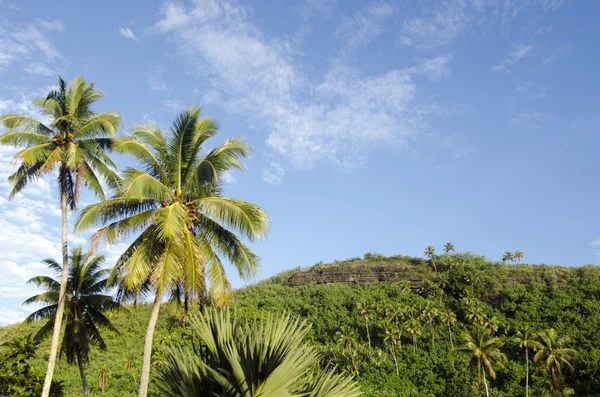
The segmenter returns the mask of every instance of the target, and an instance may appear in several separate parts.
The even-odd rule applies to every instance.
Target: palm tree
[[[450,309],[449,308],[447,309],[442,311],[440,317],[441,322],[446,325],[448,326],[451,349],[454,350],[454,348],[452,336],[452,328],[456,323],[456,316],[454,312]]]
[[[204,344],[203,353],[199,352],[200,345],[190,350],[186,345],[169,348],[165,364],[158,372],[158,390],[165,397],[184,397],[216,395],[227,397],[247,397],[259,395],[264,397],[309,395],[314,397],[335,396],[353,397],[360,395],[359,389],[350,378],[319,367],[320,356],[314,347],[304,341],[310,327],[304,322],[292,319],[289,315],[269,316],[257,322],[246,322],[230,312],[212,310],[207,313],[191,317],[190,330],[194,338]]]
[[[221,177],[228,170],[243,169],[240,159],[248,155],[249,149],[241,140],[227,139],[222,145],[201,156],[205,143],[217,134],[217,127],[214,121],[201,118],[199,108],[191,108],[177,117],[168,136],[155,126],[139,126],[134,129],[131,137],[121,142],[118,147],[121,152],[133,155],[143,165],[143,170],[129,168],[124,171],[122,181],[115,197],[90,206],[81,212],[76,223],[76,230],[82,230],[94,225],[110,223],[93,234],[93,242],[104,240],[112,244],[139,232],[135,239],[118,260],[111,277],[119,279],[123,295],[136,294],[143,288],[154,289],[155,295],[145,340],[139,396],[145,397],[147,393],[151,360],[153,336],[163,296],[181,282],[188,298],[194,300],[202,298],[208,293],[216,306],[226,306],[232,300],[232,290],[219,255],[224,255],[235,267],[242,279],[253,275],[259,265],[259,258],[241,240],[237,233],[251,241],[261,238],[266,234],[269,221],[265,212],[254,204],[222,196]]]
[[[424,252],[425,257],[427,257],[429,259],[430,263],[434,269],[434,270],[437,274],[437,269],[435,261],[436,256],[436,252],[434,247],[432,246],[427,246]]]
[[[469,301],[469,305],[466,308],[466,318],[470,321],[475,325],[483,325],[485,321],[486,317],[484,313],[485,304],[477,299],[473,299]]]
[[[447,242],[444,246],[444,251],[446,255],[449,255],[450,253],[455,251],[455,247],[454,246],[451,242]]]
[[[99,370],[98,376],[97,379],[97,384],[100,389],[101,389],[102,393],[104,393],[105,389],[109,382],[111,377],[110,371],[108,370],[106,366],[102,366]]]
[[[372,318],[372,309],[369,303],[365,302],[360,302],[357,307],[357,311],[359,316],[363,318],[365,322],[366,332],[367,334],[369,347],[371,347],[371,344],[369,328],[369,319]]]
[[[97,114],[92,111],[92,105],[104,95],[96,89],[93,83],[87,84],[81,77],[76,77],[68,87],[61,77],[58,77],[59,88],[49,93],[45,99],[34,99],[33,102],[45,116],[52,120],[45,124],[31,117],[14,114],[6,114],[0,117],[0,124],[10,131],[0,135],[0,144],[23,148],[14,157],[14,161],[19,164],[17,171],[8,177],[12,187],[11,198],[41,176],[57,171],[62,217],[62,273],[56,317],[42,396],[48,397],[55,366],[63,316],[66,287],[68,275],[67,220],[67,209],[75,209],[83,183],[101,199],[105,197],[99,178],[104,180],[111,188],[116,186],[118,179],[113,171],[115,165],[104,151],[111,148],[114,142],[111,137],[116,133],[120,123],[120,115],[114,111]]]
[[[400,349],[402,346],[401,340],[402,336],[402,328],[400,322],[404,319],[405,311],[401,307],[397,306],[390,306],[386,309],[385,318],[386,320],[395,324],[395,327],[398,332],[398,337],[397,339]]]
[[[521,251],[516,251],[514,254],[514,259],[515,259],[520,263],[521,261],[524,257],[524,253]]]
[[[538,363],[542,366],[545,362],[545,368],[550,374],[552,381],[553,390],[563,393],[564,389],[564,380],[563,369],[573,370],[572,362],[578,358],[578,354],[576,350],[565,347],[571,340],[567,337],[559,337],[557,331],[551,328],[538,333],[536,346],[538,351],[534,357],[534,362]]]
[[[494,334],[499,330],[500,326],[500,320],[495,316],[490,317],[484,316],[483,322],[483,326],[489,329],[491,334],[493,335]]]
[[[396,370],[396,374],[399,375],[399,369],[397,360],[395,352],[395,347],[398,343],[398,339],[397,337],[398,331],[395,327],[395,324],[386,319],[383,324],[383,329],[384,331],[383,336],[383,340],[384,344],[389,344],[391,350],[395,365]]]
[[[405,329],[407,334],[411,335],[413,343],[413,351],[416,355],[418,348],[418,344],[417,342],[418,338],[422,333],[422,326],[420,316],[416,313],[414,309],[407,312],[407,319],[404,324]]]
[[[437,280],[440,291],[439,297],[440,299],[440,305],[442,305],[442,302],[445,291],[449,283],[450,279],[448,271],[444,272],[442,272],[438,274],[438,280]]]
[[[355,371],[357,371],[357,367],[354,360],[354,351],[358,345],[356,332],[348,326],[341,326],[339,331],[336,332],[336,337],[338,345],[349,352],[353,366]]]
[[[489,392],[486,377],[487,372],[492,380],[496,378],[495,367],[499,368],[503,368],[503,364],[506,360],[506,356],[497,349],[503,344],[500,339],[491,335],[489,330],[482,326],[475,326],[470,333],[465,332],[462,337],[464,345],[458,349],[471,352],[472,355],[471,366],[476,368],[477,372],[477,380],[480,387],[482,377],[485,388],[486,396],[489,397]]]
[[[524,329],[516,332],[513,338],[513,342],[519,346],[520,348],[525,350],[526,364],[526,397],[529,397],[529,349],[536,350],[538,347],[538,342],[535,340],[537,336],[532,331],[527,325]]]
[[[106,289],[109,269],[101,269],[104,262],[104,257],[100,255],[88,257],[83,253],[80,247],[74,249],[69,257],[70,261],[69,276],[66,285],[66,293],[65,312],[66,322],[61,350],[65,355],[68,363],[73,364],[77,361],[83,388],[83,395],[87,397],[89,392],[83,365],[89,360],[90,345],[93,344],[105,351],[106,344],[98,328],[99,326],[118,332],[111,321],[101,313],[106,310],[119,308],[119,304],[109,296],[100,294]],[[27,281],[46,290],[26,300],[24,304],[39,303],[46,305],[28,316],[23,323],[27,323],[41,319],[48,320],[37,333],[35,337],[39,341],[52,330],[58,313],[58,306],[60,283],[49,276],[38,276]],[[47,259],[43,262],[52,270],[59,274],[63,271],[61,267],[54,259]]]
[[[127,370],[131,375],[133,379],[135,384],[137,385],[137,380],[135,376],[138,358],[138,356],[134,354],[130,354],[132,355],[129,355],[127,360],[126,363],[126,368]]]
[[[424,319],[428,321],[430,327],[431,333],[431,340],[432,350],[435,350],[435,327],[437,322],[439,318],[439,311],[430,301],[426,301],[421,314]]]
[[[515,257],[514,256],[512,253],[507,251],[503,254],[502,261],[506,263],[506,262],[510,262],[514,260]]]

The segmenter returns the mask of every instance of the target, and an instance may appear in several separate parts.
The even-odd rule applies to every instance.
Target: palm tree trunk
[[[454,351],[453,341],[452,336],[452,331],[450,326],[447,328],[449,328],[449,332],[451,347],[452,351]]]
[[[529,365],[528,352],[528,348],[526,347],[526,387],[526,397],[529,397]]]
[[[368,317],[365,317],[366,328],[367,334],[368,339],[369,347],[371,347],[371,343],[369,330]]]
[[[416,354],[417,350],[417,339],[415,334],[413,334],[413,346],[414,354]]]
[[[89,393],[87,382],[84,370],[83,363],[81,355],[79,348],[76,348],[76,352],[77,356],[78,364],[80,375],[82,381],[83,391],[84,397],[88,397]]]
[[[396,374],[399,375],[399,369],[397,360],[393,345],[392,347],[391,345],[391,349],[394,361],[395,362]]]
[[[157,322],[162,299],[163,291],[157,291],[153,305],[151,314],[145,338],[142,367],[142,371],[140,379],[139,397],[146,397],[148,392],[148,388],[150,371],[152,350],[153,336]]]
[[[432,334],[431,333],[432,351],[435,351],[435,329],[433,325],[433,320],[430,320],[430,326]]]
[[[486,393],[486,397],[489,397],[489,392],[487,383],[485,373],[485,368],[483,371],[483,379]]]
[[[59,298],[52,337],[50,353],[48,359],[48,365],[42,393],[42,397],[49,397],[57,356],[60,334],[61,332],[65,298],[68,278],[68,259],[67,236],[67,192],[65,188],[61,188],[62,236],[62,249],[63,261],[61,282],[59,292]]]

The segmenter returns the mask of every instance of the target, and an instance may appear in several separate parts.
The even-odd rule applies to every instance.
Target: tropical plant
[[[483,323],[482,325],[490,330],[490,332],[493,336],[499,330],[500,326],[500,320],[495,316],[490,317],[484,316]]]
[[[434,247],[432,246],[427,246],[424,252],[425,257],[429,259],[431,265],[434,269],[435,273],[437,273],[437,267],[435,262],[436,256],[436,252]]]
[[[102,350],[106,350],[107,346],[100,332],[99,327],[118,332],[112,323],[102,312],[107,310],[120,308],[119,303],[115,302],[111,296],[101,294],[107,289],[107,277],[110,269],[101,269],[105,258],[100,255],[89,257],[79,247],[74,249],[69,257],[70,262],[69,275],[66,285],[65,316],[65,327],[61,350],[65,355],[68,363],[73,364],[77,361],[83,388],[83,395],[87,397],[89,392],[84,369],[84,365],[89,359],[90,345],[95,345]],[[38,276],[27,281],[46,291],[25,300],[24,304],[41,304],[45,306],[26,317],[23,323],[27,323],[46,318],[46,322],[35,335],[36,340],[41,340],[53,329],[58,311],[58,306],[60,283],[49,276]],[[46,259],[42,261],[52,270],[58,274],[62,274],[62,268],[54,259]]]
[[[546,330],[542,331],[537,334],[536,347],[538,350],[534,357],[534,362],[538,363],[543,368],[549,372],[552,382],[552,386],[555,391],[562,393],[565,389],[564,380],[564,369],[573,370],[572,362],[578,358],[578,354],[576,350],[565,346],[571,341],[567,336],[560,337],[555,329],[551,328]]]
[[[113,146],[112,136],[116,133],[120,123],[120,115],[114,111],[97,114],[92,111],[92,105],[104,95],[95,88],[93,83],[87,84],[81,77],[76,77],[69,86],[59,76],[58,80],[59,88],[48,93],[46,99],[34,99],[33,103],[49,122],[45,123],[28,116],[13,114],[6,114],[0,117],[0,124],[10,131],[0,135],[0,144],[23,148],[14,157],[14,161],[19,164],[18,168],[8,179],[12,186],[11,198],[41,176],[57,171],[62,219],[62,273],[57,312],[42,397],[48,397],[55,367],[63,316],[65,291],[68,275],[67,221],[67,210],[76,208],[82,185],[86,186],[102,200],[105,196],[101,183],[102,178],[111,188],[117,185],[118,178],[114,172],[115,165],[105,152]]]
[[[111,378],[111,374],[107,367],[106,366],[102,366],[99,370],[97,380],[97,385],[99,389],[101,389],[102,393],[104,393],[105,389],[108,385]]]
[[[397,340],[400,348],[402,347],[402,327],[400,323],[404,320],[405,315],[405,311],[401,306],[391,305],[386,308],[385,313],[385,319],[390,322],[394,324],[398,334]]]
[[[279,396],[310,396],[314,397],[337,396],[351,397],[360,395],[359,389],[350,378],[326,369],[319,369],[319,356],[314,347],[303,341],[310,327],[304,322],[292,319],[289,315],[269,316],[257,322],[251,323],[241,321],[236,315],[228,311],[211,310],[207,313],[192,317],[190,324],[190,330],[195,342],[193,349],[183,346],[171,347],[167,356],[167,364],[158,371],[158,389],[162,395],[173,397],[189,397],[201,395],[212,395],[225,397],[254,396],[274,397]]]
[[[134,354],[130,354],[127,359],[126,364],[126,368],[127,370],[131,375],[135,384],[137,385],[137,380],[135,374],[137,372],[137,368],[138,356]]]
[[[440,313],[438,308],[430,301],[426,301],[426,302],[421,312],[422,317],[426,320],[429,324],[431,335],[431,341],[432,351],[435,350],[435,329]]]
[[[453,244],[451,242],[447,242],[444,246],[444,252],[447,256],[448,255],[452,252],[455,252],[455,248]]]
[[[526,366],[526,397],[529,397],[529,349],[536,350],[538,347],[539,343],[535,340],[537,336],[531,329],[530,327],[526,326],[521,330],[517,331],[513,337],[513,342],[519,346],[520,348],[525,350]]]
[[[521,251],[516,251],[514,254],[514,259],[518,261],[520,263],[521,261],[524,257],[524,253]]]
[[[514,261],[514,257],[513,253],[507,251],[507,252],[504,253],[502,259],[503,262],[509,262]]]
[[[224,255],[235,267],[242,278],[248,278],[254,274],[259,265],[259,258],[242,242],[237,233],[252,241],[263,237],[266,233],[269,221],[265,212],[254,204],[222,196],[221,180],[225,171],[243,169],[240,159],[248,155],[249,148],[239,139],[228,139],[220,146],[201,156],[206,142],[217,134],[217,127],[214,121],[201,118],[199,108],[191,108],[177,117],[168,136],[155,126],[137,126],[132,132],[132,136],[119,143],[118,150],[132,155],[144,166],[142,170],[130,168],[125,170],[116,196],[88,207],[81,212],[76,224],[76,230],[82,230],[97,224],[111,223],[97,231],[92,238],[95,243],[104,240],[111,244],[138,233],[135,239],[118,260],[111,277],[120,279],[122,295],[135,294],[149,285],[156,290],[145,341],[139,395],[143,397],[147,395],[154,331],[164,293],[181,283],[189,300],[202,299],[207,292],[216,306],[226,306],[232,300],[232,290],[219,255]],[[209,279],[210,289],[205,284]]]
[[[452,334],[452,328],[456,323],[456,316],[454,312],[450,309],[448,308],[445,310],[441,311],[440,316],[440,321],[448,327],[449,333],[449,337],[452,351],[454,349]]]
[[[458,349],[470,352],[472,356],[471,362],[471,366],[477,370],[477,381],[480,386],[482,378],[485,388],[486,396],[489,397],[489,392],[486,377],[486,372],[492,380],[496,379],[496,375],[495,368],[503,368],[506,357],[498,348],[504,344],[499,338],[491,336],[489,329],[482,326],[474,326],[471,332],[464,332],[462,338],[464,345]]]
[[[395,350],[396,345],[398,345],[399,340],[397,336],[399,331],[396,328],[395,324],[387,320],[383,324],[383,340],[384,344],[390,346],[390,350],[392,354],[395,365],[396,370],[396,374],[399,375],[399,370],[398,363],[396,355]]]
[[[357,306],[357,312],[359,316],[360,317],[365,321],[365,325],[368,341],[369,347],[371,347],[371,342],[369,328],[369,319],[372,318],[373,313],[372,312],[373,310],[371,306],[368,302],[360,302]]]
[[[408,311],[406,320],[403,324],[407,334],[411,336],[413,344],[413,353],[417,354],[416,353],[418,349],[418,338],[422,333],[422,326],[421,319],[414,309]]]

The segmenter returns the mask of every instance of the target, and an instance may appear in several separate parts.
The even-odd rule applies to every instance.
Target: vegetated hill
[[[492,263],[479,256],[466,254],[436,257],[437,273],[429,261],[402,256],[386,257],[369,253],[363,259],[354,259],[285,272],[266,280],[236,291],[235,309],[251,319],[261,317],[271,311],[286,311],[306,319],[313,324],[308,337],[323,353],[323,365],[335,365],[339,370],[354,373],[366,396],[480,396],[476,376],[469,365],[472,356],[467,352],[452,349],[449,329],[440,315],[418,320],[418,327],[405,327],[410,317],[417,318],[426,311],[435,308],[438,314],[449,311],[456,315],[457,323],[451,328],[454,348],[461,345],[460,333],[471,329],[473,322],[481,321],[493,328],[505,344],[501,349],[508,357],[505,369],[497,369],[497,379],[491,382],[491,395],[507,397],[525,395],[525,355],[512,340],[513,332],[528,325],[536,330],[554,327],[560,335],[569,337],[568,347],[576,348],[581,358],[573,363],[573,373],[565,370],[566,382],[578,396],[600,396],[600,269],[593,266],[573,268]],[[144,334],[149,314],[148,305],[108,314],[120,331],[119,335],[105,331],[108,350],[103,352],[93,349],[86,370],[93,395],[116,396],[134,396],[139,375]],[[182,310],[175,305],[165,305],[155,335],[154,366],[164,365],[165,348],[173,344],[186,342]],[[65,382],[67,396],[80,396],[80,383],[76,366],[68,367],[62,359],[56,371],[56,378]],[[532,363],[531,374],[531,396],[544,395],[550,387],[550,378],[547,372]],[[407,316],[398,320],[399,344],[394,346],[385,340],[385,329],[396,326],[385,319],[390,315],[390,308],[405,312]],[[36,330],[41,324],[31,324],[19,328],[15,326],[0,328],[0,341]],[[47,339],[41,346],[33,365],[43,372],[49,343]],[[95,384],[102,367],[111,374],[104,394]],[[340,346],[340,338],[355,334],[356,346]],[[357,310],[362,304],[368,307],[368,336],[365,320]],[[397,375],[394,355],[398,364]]]

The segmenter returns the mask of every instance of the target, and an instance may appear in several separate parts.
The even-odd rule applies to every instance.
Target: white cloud
[[[51,67],[43,63],[39,62],[33,62],[25,66],[24,70],[29,73],[41,75],[46,76],[55,76],[60,74],[60,70]]]
[[[511,51],[501,64],[497,65],[492,68],[492,71],[506,73],[510,72],[510,67],[520,61],[520,60],[533,54],[536,47],[535,45],[517,45],[513,51]]]
[[[126,28],[120,27],[119,29],[119,33],[124,37],[130,40],[134,40],[134,41],[138,40],[138,38],[130,28]]]
[[[285,170],[278,161],[271,161],[269,167],[263,170],[263,180],[268,183],[274,185],[280,185],[282,182],[285,175]]]
[[[166,100],[161,101],[162,109],[166,111],[173,112],[180,112],[184,110],[185,110],[185,105],[183,101],[179,100],[170,99],[166,99]]]
[[[531,129],[535,129],[540,127],[545,124],[549,123],[556,120],[555,114],[532,111],[522,111],[514,113],[510,120],[514,125]]]
[[[375,3],[367,10],[356,13],[352,18],[346,19],[336,31],[336,38],[345,40],[345,44],[342,49],[342,53],[347,56],[356,51],[365,47],[381,33],[382,27],[381,25],[383,21],[394,13],[394,9],[389,5],[385,3]]]
[[[251,13],[241,5],[215,0],[196,0],[190,10],[179,4],[169,3],[165,6],[162,17],[154,26],[155,31],[168,35],[193,59],[208,81],[211,100],[266,127],[268,131],[267,144],[281,161],[265,171],[265,180],[278,182],[283,176],[283,170],[288,162],[298,169],[308,169],[321,162],[327,162],[341,169],[350,169],[359,166],[371,147],[398,147],[414,139],[425,126],[427,113],[416,97],[417,88],[411,77],[418,72],[435,80],[450,72],[447,67],[450,57],[442,57],[420,64],[422,71],[393,69],[377,74],[366,74],[350,67],[340,60],[332,62],[328,71],[322,76],[306,76],[300,50],[294,42],[279,38],[271,39],[253,25],[248,17]],[[370,11],[373,15],[386,16],[391,10],[383,5]],[[347,48],[365,45],[365,41],[357,40]]]
[[[149,86],[151,90],[156,91],[167,91],[168,89],[165,83],[162,81],[163,77],[164,68],[159,65],[152,65],[148,73],[148,77],[147,81]]]
[[[440,56],[434,58],[423,60],[419,64],[409,68],[408,71],[414,74],[427,76],[429,79],[434,81],[446,76],[450,75],[451,71],[450,72],[449,64],[453,58],[452,54],[448,54]]]
[[[590,243],[592,246],[596,246],[600,247],[600,236],[597,236],[595,240]]]
[[[546,87],[541,87],[537,85],[530,82],[525,82],[527,83],[517,84],[516,91],[521,95],[529,97],[533,99],[540,99],[548,97],[548,91]]]
[[[237,182],[237,180],[235,176],[232,171],[225,171],[221,176],[221,180],[226,184],[233,184]]]

